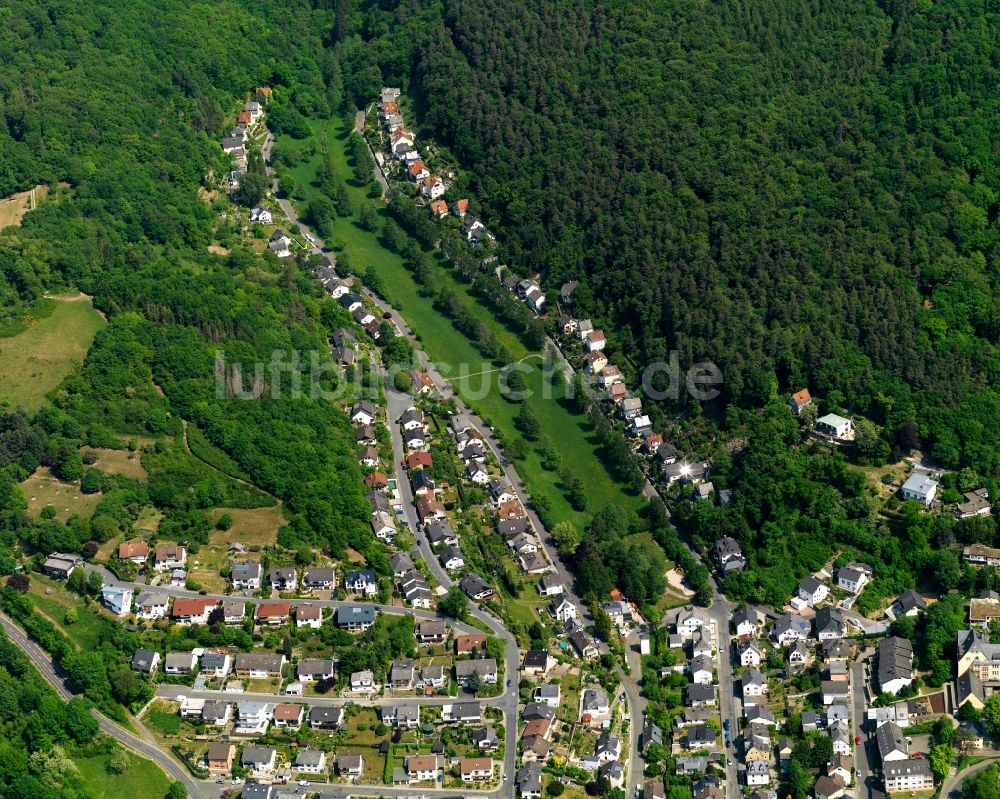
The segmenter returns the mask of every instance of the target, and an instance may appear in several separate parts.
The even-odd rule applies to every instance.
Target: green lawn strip
[[[550,507],[549,518],[553,521],[568,521],[579,526],[586,525],[592,513],[612,503],[634,510],[642,506],[642,498],[630,496],[607,474],[589,419],[570,408],[564,397],[566,387],[559,377],[552,378],[552,398],[542,397],[543,374],[537,358],[525,362],[527,382],[534,395],[527,401],[540,424],[543,439],[551,441],[561,453],[563,461],[587,486],[589,502],[586,512],[575,511],[568,502],[560,471],[544,468],[534,446],[529,447],[525,459],[518,461],[517,469],[535,498],[544,497]],[[451,321],[433,307],[433,298],[421,296],[416,283],[398,255],[384,248],[374,234],[361,228],[355,216],[336,220],[335,236],[348,252],[352,269],[357,273],[372,265],[380,272],[389,300],[406,319],[430,358],[436,363],[453,367],[440,369],[446,377],[459,375],[457,364],[469,364],[467,375],[492,368],[469,340],[452,325]],[[483,379],[495,379],[495,375],[470,376],[453,384],[466,402],[491,425],[511,436],[519,405],[504,400],[495,386],[482,397]],[[517,360],[529,354],[520,340],[493,316],[491,311],[445,268],[434,271],[435,287],[456,290]],[[368,200],[364,190],[354,185],[345,152],[346,136],[338,120],[312,124],[318,135],[327,135],[334,168],[347,185],[356,211]],[[320,158],[318,153],[292,170],[308,201],[318,191],[310,184]],[[280,146],[301,149],[310,145],[281,137]]]
[[[129,766],[122,774],[115,774],[108,771],[109,755],[74,758],[74,762],[93,795],[108,799],[135,799],[140,796],[146,799],[160,799],[166,795],[170,785],[169,779],[155,764],[136,755],[130,754]]]

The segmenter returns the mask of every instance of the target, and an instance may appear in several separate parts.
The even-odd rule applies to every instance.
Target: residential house
[[[821,683],[821,697],[824,705],[831,705],[835,703],[846,703],[849,697],[850,691],[850,682],[830,680],[823,680]]]
[[[481,601],[491,598],[495,590],[480,577],[474,573],[466,573],[459,582],[459,587],[472,599],[476,601]]]
[[[758,699],[768,693],[768,684],[767,677],[757,669],[751,668],[744,671],[741,676],[742,694],[745,703],[752,704]]]
[[[321,607],[310,604],[303,604],[296,607],[295,614],[296,627],[299,628],[307,627],[313,629],[319,629],[322,624],[323,615]]]
[[[709,656],[703,654],[693,658],[689,663],[689,669],[692,682],[711,686],[714,682],[714,660]]]
[[[138,619],[149,620],[153,620],[167,616],[169,601],[169,596],[165,593],[160,593],[153,590],[146,591],[141,591],[134,603],[135,607],[135,614]]]
[[[251,653],[237,653],[234,659],[234,666],[237,676],[257,679],[280,678],[286,662],[284,654],[279,654],[259,652]]]
[[[207,652],[202,655],[200,666],[200,674],[210,677],[222,678],[227,676],[230,672],[232,668],[232,659],[230,655],[226,653],[212,652]]]
[[[847,624],[842,610],[825,606],[817,610],[814,621],[817,639],[821,642],[841,638],[847,634]]]
[[[809,636],[811,625],[808,620],[790,613],[786,613],[778,618],[775,623],[772,634],[775,640],[782,646],[786,646],[797,640],[806,641]]]
[[[131,663],[132,670],[147,674],[153,674],[158,667],[161,659],[160,654],[143,648],[138,648],[134,653]]]
[[[333,588],[335,584],[335,569],[332,567],[309,568],[304,572],[302,580],[303,588],[310,590],[329,590]]]
[[[222,605],[223,613],[223,622],[228,625],[233,624],[242,624],[246,613],[246,603],[239,600],[228,599],[223,601]]]
[[[276,750],[272,747],[245,747],[241,755],[240,763],[242,767],[251,771],[253,775],[259,777],[271,775],[274,771],[276,766]]]
[[[495,751],[499,745],[499,741],[496,733],[493,727],[487,727],[471,730],[469,734],[470,743],[474,745],[479,749],[483,751]]]
[[[280,703],[274,706],[273,715],[273,720],[276,727],[280,727],[292,729],[296,729],[300,728],[304,719],[305,711],[303,705],[284,703]]]
[[[797,668],[805,666],[810,661],[810,653],[805,641],[800,639],[795,641],[789,649],[787,654],[788,662],[791,667]]]
[[[256,607],[255,620],[258,625],[279,626],[287,623],[290,615],[291,605],[289,601],[272,601],[268,602],[262,602]]]
[[[235,564],[231,567],[231,578],[233,583],[233,587],[238,590],[257,590],[261,587],[262,569],[261,564],[257,562],[244,562]]]
[[[524,674],[535,677],[544,677],[555,664],[555,659],[550,656],[546,650],[528,650],[524,657],[522,670]]]
[[[206,624],[212,611],[217,607],[217,600],[201,598],[182,598],[178,597],[174,601],[171,611],[171,615],[174,622],[180,625],[195,624]]]
[[[739,658],[741,666],[758,668],[761,664],[763,656],[763,652],[762,648],[755,638],[745,638],[739,645]]]
[[[912,589],[906,589],[896,600],[886,613],[892,621],[903,616],[915,617],[920,611],[927,609],[927,603],[922,596]]]
[[[876,742],[884,767],[891,762],[909,759],[909,752],[906,738],[901,729],[893,721],[879,726],[876,730]]]
[[[790,394],[789,405],[795,415],[800,415],[805,408],[812,404],[812,396],[807,388],[794,393]]]
[[[546,684],[536,687],[533,693],[533,697],[534,701],[545,704],[550,707],[554,708],[558,708],[561,700],[561,689],[558,683]]]
[[[814,607],[825,599],[829,593],[829,588],[812,575],[808,575],[801,580],[798,586],[797,592],[797,596],[810,607]]]
[[[464,567],[465,562],[460,549],[453,545],[446,548],[439,556],[439,561],[442,567],[449,571],[455,571]]]
[[[578,615],[576,607],[567,597],[561,595],[552,601],[550,607],[550,611],[553,617],[559,622],[564,623],[572,619],[576,619]]]
[[[339,729],[343,723],[343,719],[344,711],[342,707],[330,707],[314,706],[309,709],[308,717],[309,725],[312,729],[333,730]]]
[[[340,606],[336,612],[337,626],[352,633],[361,632],[370,628],[375,623],[375,608],[371,606],[358,605]]]
[[[607,693],[602,688],[592,687],[584,690],[581,697],[581,722],[591,726],[601,726],[610,720],[610,706]]]
[[[122,543],[118,549],[118,558],[122,560],[128,560],[140,566],[145,566],[149,553],[149,547],[148,543],[139,539],[135,539]]]
[[[332,659],[310,658],[306,658],[298,661],[297,668],[297,676],[299,681],[311,683],[326,679],[332,679],[336,673],[335,663]]]
[[[371,402],[362,400],[356,403],[352,406],[350,419],[353,424],[369,425],[375,422],[377,415],[377,410],[375,405]],[[360,304],[360,298],[357,303]],[[353,310],[351,307],[347,310]]]
[[[164,660],[164,672],[168,674],[188,674],[196,670],[198,662],[198,657],[192,652],[172,652],[167,654]]]
[[[853,563],[848,566],[842,567],[837,571],[837,583],[840,588],[856,593],[860,593],[871,578],[871,568],[862,564]]]
[[[591,660],[595,658],[600,654],[600,650],[594,638],[581,629],[573,630],[569,635],[569,640],[579,656],[582,660]]]
[[[913,650],[912,645],[908,639],[893,636],[882,640],[878,647],[878,682],[882,692],[896,693],[913,683]]]
[[[732,620],[735,632],[738,637],[758,635],[763,630],[767,617],[759,608],[749,605],[743,605],[734,612]]]
[[[767,762],[760,760],[754,760],[746,763],[746,772],[745,777],[747,786],[761,786],[770,784],[771,779],[769,766]]]
[[[184,566],[186,562],[186,548],[181,545],[161,545],[156,548],[154,556],[154,569],[158,571],[170,571]]]
[[[704,629],[711,630],[711,619],[706,610],[702,608],[691,606],[686,606],[678,615],[676,621],[676,632],[683,640],[689,640],[693,638],[696,632]]]
[[[913,500],[928,506],[932,505],[937,494],[938,484],[927,472],[918,470],[913,472],[901,487],[901,494],[904,500]]]
[[[466,757],[460,759],[459,764],[460,775],[463,781],[476,781],[490,779],[493,775],[493,762],[491,757]]]
[[[361,569],[348,572],[345,577],[345,586],[346,590],[359,595],[368,596],[375,596],[378,592],[378,583],[376,573],[371,569]]]
[[[236,748],[232,743],[214,742],[210,743],[206,755],[206,760],[209,772],[213,776],[220,776],[229,777],[231,773],[236,753]]]
[[[268,578],[272,588],[280,592],[294,592],[297,587],[297,581],[296,570],[290,566],[270,569]]]
[[[523,799],[539,799],[542,795],[542,771],[541,764],[537,762],[528,762],[516,771],[514,781],[519,796]],[[662,793],[659,799],[665,799]]]
[[[548,574],[541,577],[537,586],[537,590],[541,596],[549,597],[562,595],[564,591],[564,587],[562,583],[561,579],[558,575]]]
[[[350,777],[359,777],[363,774],[364,766],[362,754],[357,753],[344,753],[338,755],[335,761],[335,768],[338,775]]]
[[[297,751],[295,759],[293,762],[293,768],[300,774],[324,774],[326,771],[326,753],[322,751],[313,749],[303,749]]]
[[[686,704],[690,707],[714,707],[716,703],[715,689],[713,685],[707,685],[694,683],[688,685],[685,690]]]
[[[454,662],[455,680],[467,688],[471,683],[474,674],[478,676],[481,682],[485,684],[496,684],[498,678],[497,661],[493,658],[482,658]]]
[[[962,519],[971,518],[977,516],[986,516],[990,515],[992,508],[989,499],[989,494],[987,488],[981,488],[964,493],[965,501],[955,505],[955,514],[957,518]]]
[[[934,787],[933,771],[929,759],[924,756],[911,758],[885,763],[883,767],[883,777],[887,793],[908,792],[912,794],[919,791],[932,791]]]
[[[469,654],[485,651],[486,641],[486,636],[483,634],[464,634],[455,636],[454,643],[454,648],[456,655]]]
[[[813,788],[813,792],[815,799],[839,799],[845,795],[846,791],[845,785],[839,779],[825,775],[821,775],[817,780]]]
[[[451,723],[477,724],[482,722],[482,708],[480,702],[454,702],[454,703],[442,705],[442,720]]]
[[[349,684],[351,691],[360,692],[365,692],[374,690],[375,686],[373,673],[369,670],[364,670],[351,673]]]
[[[133,599],[133,591],[130,587],[108,586],[102,587],[102,603],[109,611],[118,616],[124,616],[130,613],[132,609]]]
[[[834,439],[847,440],[853,437],[853,424],[850,420],[836,414],[830,413],[816,420],[814,429],[819,434]]]

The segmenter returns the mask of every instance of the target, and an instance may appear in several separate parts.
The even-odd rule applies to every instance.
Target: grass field
[[[381,276],[390,302],[399,310],[446,378],[457,377],[460,364],[468,365],[466,373],[470,375],[492,368],[467,338],[433,307],[433,298],[421,296],[410,272],[404,266],[401,257],[383,247],[376,235],[360,227],[357,213],[363,203],[371,203],[364,189],[355,185],[345,152],[347,133],[339,120],[313,123],[314,141],[326,137],[335,169],[346,184],[357,215],[336,220],[334,239],[345,248],[355,274],[373,266]],[[544,468],[535,447],[516,466],[534,496],[548,498],[553,521],[567,520],[579,525],[586,524],[592,513],[612,503],[634,510],[643,504],[642,498],[626,494],[603,466],[602,455],[590,422],[565,399],[566,384],[556,375],[550,380],[552,391],[547,399],[542,394],[544,376],[537,357],[526,362],[528,385],[534,395],[527,402],[540,424],[543,438],[553,442],[562,456],[562,460],[586,486],[590,502],[586,512],[577,512],[570,506],[559,471]],[[495,381],[496,374],[453,381],[456,389],[477,413],[499,430],[512,435],[519,407],[502,399]],[[436,288],[456,291],[517,361],[531,355],[519,338],[494,316],[445,265],[433,273]],[[298,164],[291,172],[309,200],[318,190],[310,184],[320,160],[318,146],[316,155]],[[309,146],[281,136],[280,145],[293,151]],[[484,379],[494,381],[482,391]]]
[[[170,785],[169,779],[157,766],[150,761],[131,755],[129,768],[122,774],[110,774],[107,767],[110,758],[109,754],[95,757],[79,758],[73,760],[93,795],[108,799],[135,799],[139,797],[146,799],[161,799],[165,797]]]
[[[100,471],[111,474],[116,474],[136,480],[144,480],[148,475],[141,463],[140,453],[126,450],[118,450],[102,448],[89,450],[95,453],[98,457],[93,466]]]
[[[105,323],[102,317],[92,306],[89,298],[80,295],[74,298],[57,299],[51,314],[13,337],[0,340],[0,375],[4,375],[0,387],[0,408],[5,404],[15,407],[21,404],[32,411],[46,403],[46,395],[59,384],[62,379],[81,364],[97,332]]]
[[[233,518],[233,526],[227,531],[214,531],[210,533],[210,545],[226,548],[233,542],[239,542],[248,547],[257,546],[273,546],[276,542],[277,530],[286,523],[279,505],[268,508],[251,509],[221,508],[210,511],[209,518],[213,525],[222,514],[227,513]]]
[[[108,622],[94,606],[86,607],[79,596],[67,590],[62,583],[32,573],[29,595],[39,612],[51,619],[81,650],[92,651],[100,644],[102,627]],[[77,622],[67,625],[63,619],[68,609],[75,609],[77,613]]]
[[[100,494],[82,494],[78,483],[65,483],[53,476],[47,467],[40,467],[34,474],[20,484],[27,500],[29,514],[37,518],[42,508],[51,505],[56,508],[56,519],[65,522],[72,514],[76,513],[87,517],[91,516],[100,499]]]

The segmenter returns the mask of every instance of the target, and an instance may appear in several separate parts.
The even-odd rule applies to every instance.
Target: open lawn
[[[170,785],[169,778],[153,763],[130,753],[129,766],[123,774],[114,774],[108,771],[109,755],[74,759],[76,765],[93,795],[108,799],[135,799],[139,797],[146,799],[161,799],[165,797]]]
[[[28,513],[36,518],[44,507],[51,505],[56,509],[56,518],[64,522],[74,513],[90,518],[100,499],[100,494],[84,494],[80,491],[79,483],[65,483],[53,476],[47,467],[41,467],[20,485],[28,503]]]
[[[101,448],[89,450],[98,456],[92,467],[106,473],[121,475],[125,477],[137,480],[143,480],[147,477],[147,473],[141,462],[140,452],[131,452],[126,449],[120,450]]]
[[[41,319],[27,329],[10,338],[0,339],[0,375],[4,376],[0,384],[0,406],[7,404],[13,407],[22,405],[32,411],[46,403],[46,395],[60,383],[62,379],[81,364],[97,332],[105,323],[102,316],[93,308],[89,297],[79,295],[73,298],[56,298],[50,315]]]
[[[316,135],[302,144],[281,136],[280,146],[295,151],[311,146],[322,136],[328,141],[334,169],[345,182],[356,216],[337,218],[330,245],[343,246],[355,274],[373,266],[381,276],[389,301],[399,310],[422,343],[423,348],[467,402],[485,420],[509,436],[515,435],[514,419],[520,407],[500,397],[496,372],[464,335],[433,307],[433,298],[419,295],[418,287],[399,255],[384,248],[375,234],[361,228],[357,214],[363,203],[372,203],[364,189],[356,185],[345,153],[347,134],[340,120],[312,123]],[[545,469],[535,446],[529,447],[525,458],[517,463],[517,468],[535,498],[549,504],[552,521],[568,520],[578,525],[586,524],[591,514],[612,503],[634,510],[642,506],[643,498],[628,495],[603,467],[603,457],[590,422],[565,398],[566,386],[560,375],[543,376],[539,355],[530,353],[517,336],[493,316],[492,310],[477,299],[446,265],[434,271],[435,288],[455,291],[517,361],[526,358],[526,377],[532,396],[527,402],[539,422],[542,438],[553,442],[562,456],[562,462],[586,485],[589,504],[585,512],[577,512],[570,506],[560,470]],[[311,184],[318,164],[320,148],[316,146],[316,154],[290,170],[309,201],[317,190]]]
[[[275,545],[278,529],[285,524],[280,505],[268,508],[249,509],[229,508],[219,508],[211,511],[208,515],[213,526],[221,515],[228,514],[233,518],[233,526],[227,531],[213,531],[210,535],[211,546],[221,546],[227,548],[231,542],[240,542],[249,548],[255,546],[263,547]]]

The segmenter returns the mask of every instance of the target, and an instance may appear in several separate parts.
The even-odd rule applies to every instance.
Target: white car
[[[305,237],[310,243],[314,243],[315,241],[314,237],[309,233],[304,233]]]

